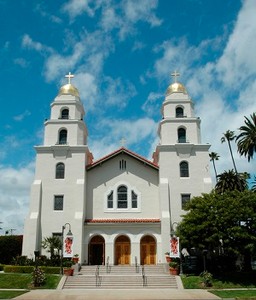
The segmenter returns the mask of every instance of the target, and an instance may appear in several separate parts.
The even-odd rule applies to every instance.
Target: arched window
[[[69,119],[69,110],[67,109],[63,109],[61,113],[61,119]]]
[[[189,177],[189,167],[188,162],[184,161],[180,163],[180,177]]]
[[[59,144],[67,144],[67,131],[66,129],[62,129],[59,133]]]
[[[179,128],[178,131],[178,143],[186,143],[186,130],[183,128]]]
[[[132,192],[132,196],[131,194],[132,198],[131,196],[132,200],[132,208],[137,208],[138,206],[137,199],[137,195],[133,190]]]
[[[128,201],[127,194],[127,187],[123,185],[121,186],[119,186],[117,190],[117,208],[127,208],[128,206],[127,199]]]
[[[182,107],[177,107],[176,110],[176,117],[179,118],[184,117],[184,112]]]
[[[65,175],[65,167],[64,163],[58,163],[56,166],[56,174],[55,178],[58,179],[63,179]]]
[[[108,194],[107,199],[107,208],[113,208],[113,191],[112,191]]]

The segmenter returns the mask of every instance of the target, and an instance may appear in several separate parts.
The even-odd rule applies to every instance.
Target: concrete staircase
[[[175,276],[171,275],[164,270],[164,266],[160,265],[156,266],[144,266],[144,268],[141,266],[125,266],[120,265],[116,266],[109,266],[108,268],[105,266],[83,266],[81,270],[73,276],[67,276],[63,288],[64,289],[130,289],[149,288],[153,289],[166,288],[170,288],[177,289],[178,285]]]

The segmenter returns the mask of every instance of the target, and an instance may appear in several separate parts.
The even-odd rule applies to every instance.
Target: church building
[[[184,206],[191,198],[211,191],[212,185],[209,169],[209,145],[201,142],[200,118],[194,115],[194,104],[183,84],[177,82],[177,73],[175,72],[175,82],[169,85],[162,103],[162,117],[158,127],[159,143],[156,148],[151,161],[124,147],[120,148],[95,161],[87,143],[88,131],[84,121],[85,111],[77,89],[70,81],[72,74],[66,75],[68,83],[61,87],[58,94],[51,104],[51,116],[44,124],[44,140],[42,145],[35,146],[36,154],[35,176],[31,189],[29,213],[25,221],[23,245],[23,255],[32,258],[36,249],[45,254],[45,250],[41,249],[41,242],[45,237],[66,235],[68,231],[72,231],[73,245],[73,254],[78,254],[81,263],[92,265],[108,264],[160,264],[165,262],[165,252],[170,252],[170,240],[171,228],[178,224],[185,213]]]

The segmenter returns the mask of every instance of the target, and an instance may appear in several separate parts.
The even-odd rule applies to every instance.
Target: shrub
[[[44,272],[40,267],[36,267],[35,269],[34,267],[32,274],[33,282],[32,282],[34,286],[34,287],[38,287],[42,285],[43,285],[44,281],[45,283],[46,277]]]
[[[9,265],[5,265],[4,268],[4,272],[7,273],[30,273],[32,272],[34,267],[32,266],[17,266]]]
[[[212,274],[207,271],[205,271],[201,273],[200,276],[202,279],[203,283],[205,287],[209,287],[212,286],[212,282],[213,278]]]
[[[33,271],[34,267],[35,266],[19,266],[7,265],[5,266],[4,267],[4,272],[7,273],[30,273]],[[41,269],[47,274],[60,274],[60,267],[50,267],[40,266]]]
[[[0,271],[3,271],[4,269],[4,265],[0,265]]]

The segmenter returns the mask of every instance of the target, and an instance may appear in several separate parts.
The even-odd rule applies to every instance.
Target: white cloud
[[[126,19],[132,23],[135,23],[139,21],[143,21],[149,23],[152,27],[155,26],[160,26],[162,22],[155,14],[154,11],[157,7],[158,5],[158,1],[156,0],[147,0],[147,1],[146,5],[145,2],[141,1],[133,0],[127,0],[122,2],[123,9]]]
[[[181,73],[180,81],[184,83],[190,95],[194,100],[196,115],[201,117],[202,122],[201,127],[203,143],[212,143],[210,151],[216,152],[220,155],[220,159],[216,163],[218,172],[233,168],[229,150],[226,144],[221,144],[220,140],[226,130],[232,130],[238,133],[238,129],[244,122],[244,115],[249,116],[252,112],[256,111],[256,81],[256,59],[254,51],[256,47],[256,20],[253,13],[255,10],[255,1],[248,0],[244,2],[244,6],[240,12],[237,21],[220,58],[213,61],[205,60],[208,62],[202,65],[202,59],[216,42],[220,45],[222,38],[217,36],[215,40],[202,41],[200,45],[196,46],[189,45],[184,39],[177,41],[166,41],[160,46],[155,49],[157,52],[163,51],[162,56],[155,63],[155,71],[154,75],[160,79],[167,77],[168,73],[176,69]],[[255,173],[253,163],[249,164],[245,158],[241,158],[237,152],[237,146],[233,144],[233,152],[237,166],[238,171],[243,172]],[[143,105],[147,106],[149,100]]]
[[[88,14],[88,16],[92,17],[94,14],[94,9],[90,7],[90,4],[94,2],[90,0],[70,0],[70,1],[63,5],[63,11],[70,15],[71,20],[72,19],[84,13],[84,12]]]
[[[147,99],[144,103],[142,107],[142,108],[147,114],[147,115],[151,116],[157,114],[160,118],[160,108],[164,98],[164,94],[160,93],[150,92]]]
[[[35,50],[39,52],[47,52],[52,53],[53,51],[53,49],[47,46],[46,46],[39,42],[33,41],[33,39],[27,34],[25,34],[22,39],[22,46],[25,48],[31,49]]]
[[[30,64],[23,58],[16,58],[15,60],[14,58],[14,62],[17,66],[18,65],[23,68],[25,68]]]
[[[130,120],[115,120],[105,119],[100,122],[97,126],[104,129],[105,135],[103,135],[101,139],[89,141],[90,148],[96,160],[97,159],[107,154],[108,153],[113,151],[120,147],[121,147],[121,141],[123,138],[127,141],[125,147],[130,148],[139,144],[143,141],[142,145],[144,154],[143,155],[147,156],[150,149],[150,142],[154,140],[156,135],[157,127],[158,123],[153,120],[149,118],[140,118],[142,119]]]
[[[256,17],[255,19],[256,4],[254,0],[248,0],[243,2],[243,6],[239,13],[237,21],[235,25],[233,33],[229,37],[225,50],[222,56],[217,63],[216,68],[219,74],[219,80],[224,82],[228,87],[235,89],[239,86],[239,83],[248,83],[249,76],[253,76],[255,80],[256,60],[255,52],[256,46]]]
[[[1,226],[4,230],[15,229],[15,234],[21,234],[23,231],[24,220],[28,212],[29,194],[30,186],[33,178],[34,170],[34,163],[31,163],[26,166],[14,168],[2,166],[0,164],[0,204],[2,213],[1,214]]]
[[[14,120],[19,122],[23,120],[25,118],[31,115],[30,111],[26,110],[21,114],[13,117]]]

